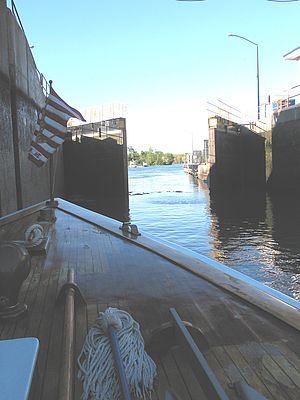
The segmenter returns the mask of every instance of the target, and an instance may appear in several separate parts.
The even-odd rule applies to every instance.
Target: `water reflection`
[[[210,233],[214,240],[212,250],[212,257],[244,273],[296,298],[300,298],[300,224],[300,204],[298,199],[287,197],[269,196],[263,193],[233,193],[210,198],[210,209],[212,220]]]
[[[266,197],[264,193],[227,193],[223,195],[215,195],[210,198],[210,211],[212,220],[210,232],[211,236],[215,238],[214,244],[216,253],[212,255],[222,262],[236,262],[236,256],[240,260],[240,252],[244,247],[252,246],[265,235],[268,231],[266,223]],[[223,256],[219,256],[221,249]]]
[[[139,170],[135,169],[129,173],[130,195],[130,215],[133,223],[137,223],[140,229],[152,234],[213,258],[270,286],[294,297],[300,300],[300,202],[297,198],[268,196],[264,193],[229,194],[210,197],[207,187],[184,173],[181,166],[171,166],[167,167],[150,167]]]
[[[279,195],[270,197],[270,207],[272,211],[273,220],[272,227],[272,236],[275,242],[278,243],[278,247],[279,251],[274,255],[275,262],[285,274],[288,281],[288,285],[291,289],[295,298],[300,299],[300,200],[299,196],[291,195]]]

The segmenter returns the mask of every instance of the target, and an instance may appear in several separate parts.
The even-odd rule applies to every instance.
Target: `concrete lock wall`
[[[271,191],[285,193],[283,192],[300,193],[300,107],[298,107],[298,113],[294,110],[283,110],[281,118],[273,129],[272,136],[272,172],[268,182],[268,186]],[[298,116],[299,119],[295,119],[295,115]],[[288,120],[290,116],[292,120]]]
[[[122,145],[118,144],[114,139],[110,138],[102,140],[82,136],[80,142],[69,140],[64,143],[64,154],[65,184],[66,198],[80,205],[122,221],[128,219],[128,203],[127,162],[123,164],[126,157],[126,142]]]
[[[10,86],[9,75],[8,50],[8,40],[6,18],[6,7],[0,4],[0,214],[4,215],[10,212],[15,211],[17,207],[16,196],[16,190],[14,166],[14,152],[12,131]]]
[[[1,155],[0,160],[0,215],[5,215],[19,209],[49,198],[49,165],[40,168],[36,167],[33,163],[28,160],[28,153],[39,110],[44,106],[45,98],[42,90],[33,57],[24,34],[10,10],[1,3],[0,8],[0,133],[1,137],[0,146]],[[57,169],[56,188],[57,194],[61,194],[63,188],[62,171],[62,152],[56,158]]]
[[[264,138],[263,138],[244,127],[240,126],[235,129],[223,129],[221,128],[211,129],[210,138],[214,143],[210,145],[210,151],[215,151],[209,158],[214,161],[210,166],[209,181],[209,185],[211,192],[226,192],[242,190],[263,190],[266,184],[265,163],[265,153]]]

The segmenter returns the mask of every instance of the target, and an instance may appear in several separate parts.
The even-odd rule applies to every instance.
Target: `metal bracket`
[[[138,229],[137,225],[133,224],[132,224],[129,222],[123,222],[122,226],[120,228],[124,234],[130,234],[134,237],[141,236],[141,234]]]
[[[76,283],[74,281],[74,270],[68,270],[68,275],[67,282],[63,284],[61,288],[57,297],[56,302],[57,305],[61,304],[64,300],[69,290],[70,290],[74,291],[75,295],[75,302],[76,300],[79,305],[87,305],[87,303],[80,289]]]

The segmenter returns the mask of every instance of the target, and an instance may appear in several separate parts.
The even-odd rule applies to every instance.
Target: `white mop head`
[[[154,362],[147,354],[144,349],[144,341],[141,335],[139,325],[127,312],[114,308],[108,308],[104,313],[100,313],[94,325],[88,333],[82,350],[78,358],[79,370],[78,376],[83,382],[83,389],[82,400],[116,400],[121,399],[121,394],[116,371],[115,371],[113,355],[107,333],[108,326],[111,325],[117,330],[117,336],[119,344],[121,356],[131,394],[137,399],[151,399],[151,394],[153,390],[153,384],[156,373],[156,367]]]

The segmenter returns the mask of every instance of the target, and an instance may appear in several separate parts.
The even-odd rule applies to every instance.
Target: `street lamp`
[[[233,37],[237,37],[242,39],[256,46],[257,62],[257,110],[258,120],[260,120],[260,98],[259,79],[259,57],[258,44],[242,36],[230,33],[228,33],[228,36]]]

